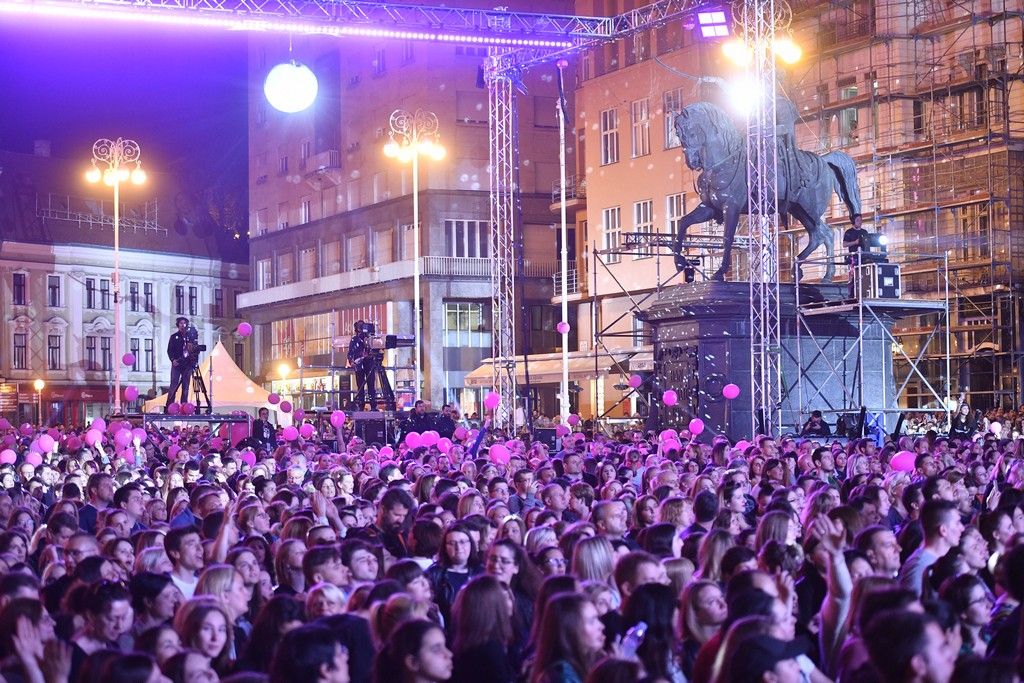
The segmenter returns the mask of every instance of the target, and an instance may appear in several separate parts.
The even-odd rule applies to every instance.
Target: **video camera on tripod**
[[[374,351],[380,351],[399,348],[412,348],[415,344],[415,336],[409,335],[377,334],[374,323],[363,323],[356,326],[356,334],[364,334],[368,336],[367,344],[370,349]]]
[[[207,351],[207,345],[198,343],[199,337],[198,329],[190,323],[185,332],[185,340],[188,347],[192,354],[196,354]]]

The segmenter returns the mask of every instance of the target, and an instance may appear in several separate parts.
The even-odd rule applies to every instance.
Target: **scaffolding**
[[[902,408],[919,409],[934,404],[934,386],[948,383],[948,398],[963,392],[976,408],[1021,404],[1021,291],[1018,275],[1024,263],[1024,104],[1021,2],[1014,0],[982,0],[978,2],[908,2],[904,0],[857,1],[844,4],[796,2],[794,24],[811,68],[791,75],[786,90],[802,112],[801,146],[820,150],[841,149],[853,155],[860,173],[865,223],[888,234],[891,251],[902,254],[904,294],[940,302],[942,278],[950,293],[941,344],[926,344],[943,314],[927,311],[901,318],[894,331],[895,346],[921,362],[910,363],[899,353],[894,354],[896,378],[907,390],[900,399]],[[841,234],[843,218],[837,204],[826,218]],[[947,257],[946,277],[937,279],[932,258]]]

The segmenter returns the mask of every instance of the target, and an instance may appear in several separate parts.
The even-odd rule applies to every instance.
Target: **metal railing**
[[[582,199],[586,197],[586,179],[578,177],[574,174],[567,176],[566,180],[565,191],[566,201],[577,199]],[[559,181],[555,181],[552,186],[551,203],[557,203],[561,201],[561,186]]]
[[[36,196],[36,215],[40,218],[75,223],[82,229],[113,229],[113,206],[107,206],[107,202],[51,193]],[[156,199],[145,203],[140,217],[139,210],[122,204],[119,226],[122,231],[126,230],[134,232],[151,232],[167,236],[167,229],[160,226],[158,222],[158,211]]]
[[[578,273],[574,263],[571,264],[566,274],[567,293],[571,295],[580,293]],[[562,291],[562,272],[557,272],[552,275],[553,291],[554,296],[560,296]]]

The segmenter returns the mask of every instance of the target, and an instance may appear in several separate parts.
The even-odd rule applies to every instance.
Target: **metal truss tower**
[[[778,159],[776,108],[777,73],[773,49],[777,18],[777,0],[743,0],[739,22],[753,57],[750,72],[753,79],[750,110],[748,114],[746,147],[747,165],[750,284],[751,388],[752,413],[756,431],[777,436],[781,433],[781,407],[782,403],[780,297],[778,251],[779,232],[777,167]],[[778,5],[784,5],[786,0],[778,0]]]

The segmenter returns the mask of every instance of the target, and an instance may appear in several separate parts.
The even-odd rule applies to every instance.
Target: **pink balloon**
[[[630,387],[635,389],[640,387],[643,383],[643,378],[636,374],[632,374],[628,380],[628,384]]]
[[[678,439],[679,436],[677,431],[673,429],[665,429],[660,433],[659,438],[660,441],[667,441],[671,439]]]
[[[740,394],[740,389],[737,385],[733,383],[729,383],[724,386],[722,390],[722,394],[725,399],[729,400],[733,400],[737,398]]]
[[[175,443],[171,445],[168,449],[168,457],[172,459],[182,450],[181,446]]]
[[[699,418],[692,418],[688,425],[688,430],[695,436],[700,435],[705,429],[705,425],[703,421]]]
[[[27,423],[23,423],[20,428],[20,433],[25,436],[29,436],[33,434],[35,430],[31,424]]]
[[[437,446],[441,453],[446,454],[448,453],[453,445],[452,440],[443,437],[438,440]]]
[[[172,415],[176,415],[180,414],[181,410],[181,406],[178,402],[173,402],[168,404],[166,408],[168,414]]]
[[[465,441],[469,434],[469,430],[462,426],[458,426],[454,431],[453,435],[455,439],[461,441]]]
[[[196,411],[196,407],[192,402],[187,402],[181,405],[181,413],[187,416],[195,415]]]
[[[85,441],[88,446],[93,447],[102,440],[102,434],[99,430],[91,429],[86,432],[85,437]]]
[[[302,422],[305,416],[305,411],[300,408],[296,408],[293,413],[293,418],[297,423]]]
[[[14,446],[17,442],[17,438],[13,435],[5,435],[2,441],[2,445],[6,447],[10,447]]]
[[[674,439],[669,439],[663,442],[663,448],[666,452],[670,450],[680,451],[683,448],[679,440],[672,438]]]
[[[332,412],[330,420],[333,427],[340,428],[344,426],[346,419],[346,415],[342,410],[336,410]]]
[[[132,434],[130,430],[124,429],[120,429],[115,435],[114,440],[115,446],[119,449],[123,449],[131,444],[132,440]]]
[[[246,450],[241,452],[240,456],[242,461],[250,467],[254,467],[256,463],[256,458],[255,453],[250,450]]]
[[[291,402],[287,401],[281,401],[279,405],[279,409],[281,412],[288,413],[292,412],[292,406]]]
[[[17,454],[13,450],[9,449],[4,449],[0,454],[0,464],[14,464],[17,458]]]
[[[489,410],[493,410],[497,408],[500,404],[502,399],[501,395],[491,390],[487,395],[484,400],[484,407]]]
[[[410,432],[405,436],[404,442],[410,449],[414,449],[419,447],[422,443],[422,439],[420,434],[415,432]]]
[[[488,454],[491,462],[498,464],[508,464],[511,456],[511,453],[507,447],[501,444],[494,444],[488,449]]]
[[[11,428],[11,424],[7,418],[0,417],[0,430],[6,430]]]
[[[80,450],[82,446],[82,440],[77,436],[71,436],[65,441],[66,449],[70,452],[72,452]]]
[[[560,321],[556,326],[556,331],[561,335],[567,334],[570,330],[570,326],[568,322]]]
[[[144,429],[140,427],[136,427],[131,430],[133,443],[136,439],[141,443],[146,441],[147,437],[147,433]]]
[[[60,440],[61,436],[60,431],[52,427],[45,432],[52,438],[55,442]]]
[[[271,393],[268,395],[267,402],[271,405],[277,405],[281,400],[279,395],[275,393]]]
[[[135,366],[136,358],[134,354],[129,352],[122,355],[122,362],[124,366],[128,367]]]
[[[915,465],[915,455],[913,452],[904,450],[897,453],[890,461],[890,465],[894,471],[910,472],[914,471]]]
[[[580,424],[581,420],[580,416],[577,414],[570,414],[567,419],[568,423],[572,426],[576,426]]]
[[[313,425],[309,423],[303,423],[299,429],[300,436],[305,439],[309,439],[314,435],[315,429]]]
[[[298,438],[299,434],[297,429],[293,426],[286,426],[282,431],[282,435],[285,440],[290,441],[294,441]]]
[[[238,324],[237,331],[240,337],[249,337],[252,333],[253,329],[251,324],[244,321]]]
[[[138,398],[139,394],[139,390],[134,386],[127,386],[124,391],[124,395],[125,399],[129,402],[134,401]]]
[[[664,392],[662,396],[662,400],[665,405],[670,407],[675,406],[678,402],[678,395],[675,390],[669,389]]]
[[[107,427],[105,420],[101,418],[95,418],[90,425],[92,430],[96,430],[100,432],[105,432]]]
[[[43,459],[40,453],[30,451],[25,454],[25,462],[37,467],[42,464]]]
[[[559,424],[555,426],[556,436],[561,438],[570,434],[571,432],[570,428],[565,425]]]
[[[52,452],[55,442],[53,438],[48,434],[44,434],[39,437],[38,442],[39,447],[41,452],[49,453]]]
[[[394,449],[390,446],[384,446],[380,449],[379,454],[382,458],[385,457],[390,457],[394,455]]]
[[[439,440],[439,435],[436,431],[427,431],[421,434],[421,445],[428,446],[432,446],[437,444]]]
[[[735,448],[739,450],[744,451],[751,446],[750,442],[745,440],[741,440],[736,444]]]

